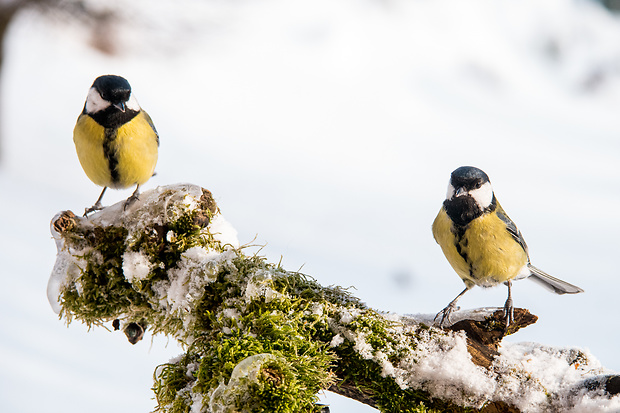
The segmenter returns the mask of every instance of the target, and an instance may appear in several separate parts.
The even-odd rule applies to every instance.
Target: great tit
[[[104,188],[93,206],[85,210],[84,216],[91,212],[102,209],[101,201],[107,188],[121,189],[136,185],[135,191],[125,202],[125,208],[138,199],[140,186],[148,181],[153,175],[158,156],[159,136],[149,115],[141,108],[132,93],[130,84],[123,77],[112,75],[105,75],[97,78],[89,90],[83,110],[78,118],[73,133],[73,137],[80,164],[91,181]]]
[[[505,329],[513,322],[513,303],[511,293],[512,280],[516,280],[529,277],[557,294],[571,294],[583,292],[581,288],[551,276],[531,264],[526,243],[521,233],[500,205],[495,196],[488,175],[480,169],[469,166],[463,166],[453,171],[448,187],[446,199],[432,226],[433,235],[450,264],[467,287],[434,318],[440,318],[439,326],[450,321],[450,314],[459,308],[455,305],[458,299],[474,286],[490,287],[503,283],[508,287],[508,297],[504,305]]]

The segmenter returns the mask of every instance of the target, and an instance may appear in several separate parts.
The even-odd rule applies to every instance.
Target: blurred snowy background
[[[79,23],[28,12],[19,13],[8,28],[3,66],[0,180],[0,412],[146,412],[155,408],[151,390],[153,368],[181,352],[175,343],[159,336],[131,346],[122,334],[59,321],[46,300],[46,285],[56,254],[48,223],[58,211],[70,209],[79,214],[93,203],[101,190],[89,181],[78,163],[71,132],[93,79],[108,72],[128,78],[141,105],[150,113],[162,138],[156,176],[144,188],[188,181],[212,190],[225,217],[238,229],[241,243],[266,244],[261,253],[291,270],[300,269],[325,285],[356,286],[354,293],[373,308],[400,313],[437,313],[464,287],[432,238],[430,226],[443,200],[450,172],[460,165],[474,165],[488,172],[500,202],[524,233],[534,265],[587,290],[578,296],[556,296],[528,281],[517,282],[513,291],[515,306],[528,308],[540,317],[538,323],[506,339],[587,348],[608,368],[620,370],[618,319],[614,310],[620,285],[617,261],[620,242],[620,20],[595,2],[563,0],[355,0],[113,1],[122,12],[123,21],[103,29],[117,52],[110,56],[92,49],[92,32]],[[504,305],[506,287],[488,290],[474,289],[459,302],[463,308]],[[321,396],[334,412],[373,412],[366,406],[329,394]],[[107,205],[130,196],[132,189],[106,193]]]

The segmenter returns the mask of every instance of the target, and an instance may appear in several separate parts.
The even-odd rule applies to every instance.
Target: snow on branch
[[[121,202],[83,219],[66,210],[52,219],[51,230],[58,247],[57,259],[48,286],[48,296],[56,312],[69,323],[76,319],[92,327],[110,323],[116,329],[122,329],[133,344],[139,341],[146,330],[175,338],[184,346],[186,353],[159,366],[154,373],[154,390],[160,412],[318,412],[324,408],[316,404],[318,391],[330,390],[369,404],[384,412],[459,412],[476,410],[488,412],[533,412],[617,410],[620,406],[620,378],[605,370],[586,350],[550,347],[538,344],[500,344],[504,327],[499,314],[489,310],[472,313],[446,330],[436,329],[428,317],[396,315],[373,310],[340,287],[323,287],[307,275],[286,270],[240,248],[234,228],[222,216],[210,192],[196,185],[180,184],[156,188],[143,194],[125,211]],[[536,321],[536,317],[518,308],[513,332]]]

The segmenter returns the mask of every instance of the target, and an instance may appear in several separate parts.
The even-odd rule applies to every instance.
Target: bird
[[[449,183],[446,198],[432,225],[432,234],[450,264],[465,284],[465,289],[441,311],[436,315],[435,320],[440,319],[439,326],[450,323],[451,314],[459,309],[456,305],[459,298],[476,285],[482,287],[491,287],[504,283],[508,288],[508,296],[504,306],[505,334],[514,318],[514,310],[512,296],[512,281],[527,278],[536,281],[556,294],[574,294],[584,292],[581,288],[547,274],[531,264],[527,245],[520,231],[498,202],[491,185],[488,175],[480,169],[472,166],[462,166],[452,172]]]
[[[73,133],[73,137],[79,161],[88,178],[95,184],[104,187],[94,206],[85,209],[84,217],[92,212],[103,209],[101,202],[107,188],[122,189],[136,186],[135,192],[124,202],[124,210],[139,198],[139,188],[153,176],[158,157],[159,135],[149,115],[141,108],[133,94],[129,83],[125,78],[115,75],[104,75],[96,78],[88,92],[84,107],[77,120]]]

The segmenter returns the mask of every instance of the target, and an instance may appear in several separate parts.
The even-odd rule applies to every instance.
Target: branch
[[[224,220],[209,191],[193,185],[171,185],[146,192],[124,212],[122,202],[84,219],[66,210],[52,220],[52,232],[58,247],[57,260],[47,289],[51,304],[67,323],[77,319],[92,327],[112,323],[113,329],[122,329],[132,344],[138,342],[146,330],[175,338],[185,347],[187,353],[158,367],[153,377],[159,412],[225,412],[242,411],[303,412],[322,411],[316,403],[318,391],[327,389],[388,412],[459,412],[475,410],[487,412],[558,411],[587,405],[612,406],[619,401],[611,396],[620,390],[620,377],[608,375],[587,352],[576,349],[559,349],[533,344],[501,344],[504,329],[500,311],[458,312],[468,317],[446,330],[434,328],[428,317],[391,315],[373,310],[342,288],[321,286],[309,276],[281,268],[239,246],[234,229]],[[510,333],[537,321],[527,310],[517,309]]]

